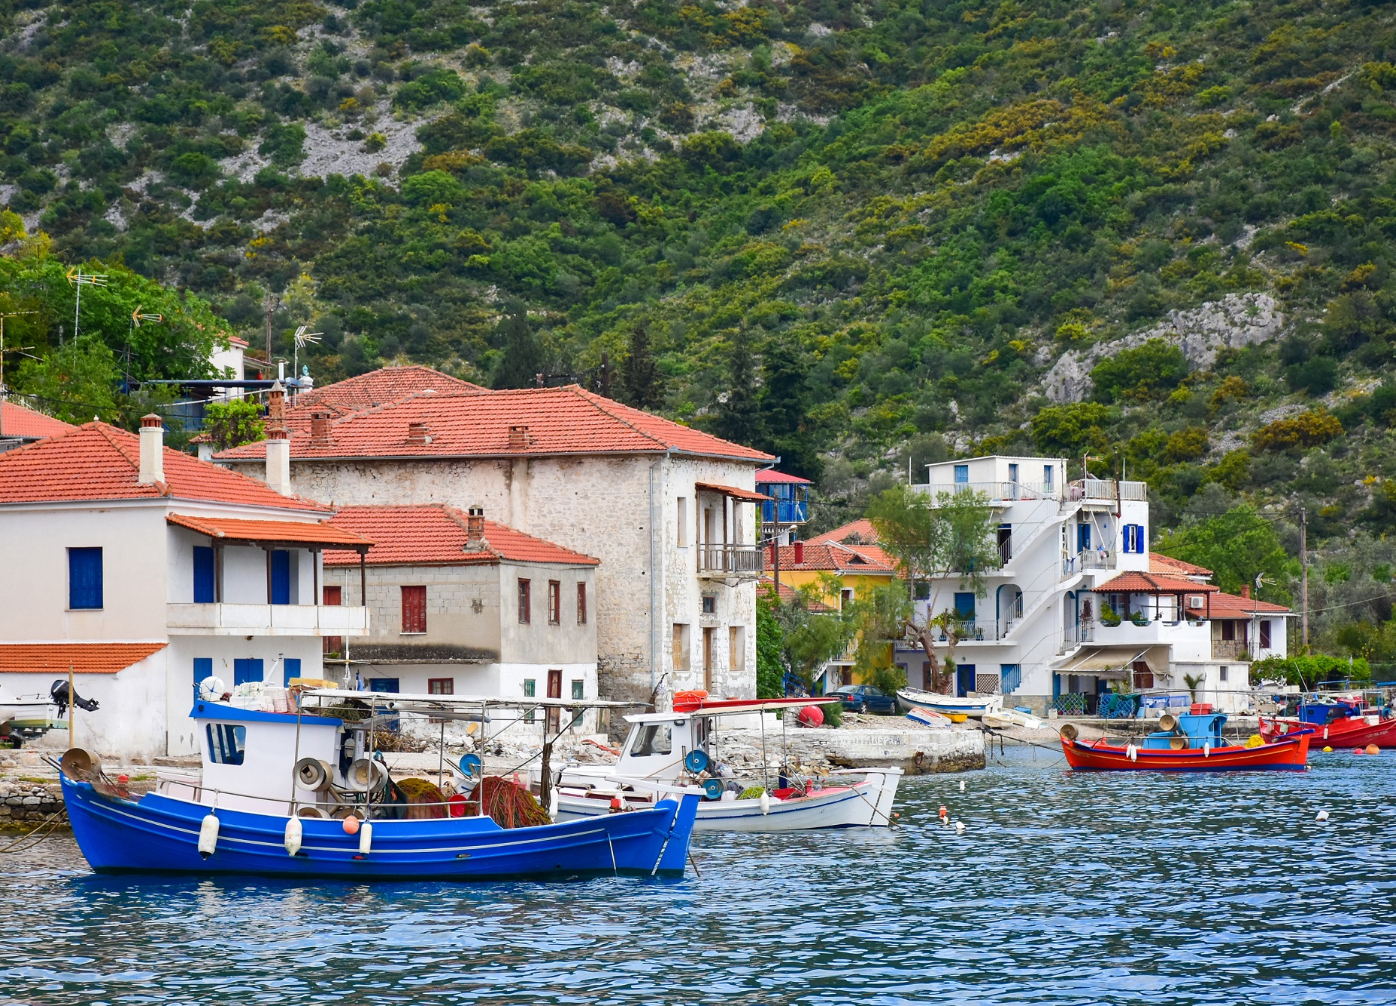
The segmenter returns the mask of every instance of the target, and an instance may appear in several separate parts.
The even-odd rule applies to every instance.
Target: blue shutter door
[[[1142,554],[1147,551],[1147,546],[1145,529],[1143,525],[1135,525],[1135,533],[1136,551]]]
[[[957,665],[956,672],[957,696],[962,697],[967,696],[970,692],[975,690],[976,676],[976,665],[968,664]]]
[[[271,580],[272,592],[271,604],[290,604],[290,552],[283,550],[274,550],[272,554],[272,576]]]
[[[286,658],[283,662],[284,673],[283,676],[283,686],[290,687],[291,679],[301,677],[301,658]]]
[[[976,595],[972,592],[956,592],[954,596],[955,611],[962,618],[973,618],[976,611]]]
[[[102,548],[72,548],[68,549],[70,594],[69,609],[102,609],[103,603]]]
[[[196,684],[208,677],[212,676],[212,658],[193,658],[193,667],[194,681]]]
[[[1078,524],[1078,551],[1088,551],[1091,546],[1091,526],[1088,524]]]
[[[234,660],[234,686],[248,682],[260,682],[264,680],[264,669],[263,660],[259,658],[240,658]]]
[[[194,581],[193,585],[194,603],[213,603],[215,599],[214,560],[214,551],[212,547],[193,547],[193,569]]]

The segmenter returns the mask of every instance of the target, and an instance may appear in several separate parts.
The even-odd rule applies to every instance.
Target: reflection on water
[[[901,826],[890,832],[830,832],[788,836],[698,835],[694,852],[703,876],[665,883],[611,878],[559,884],[292,885],[232,880],[108,878],[90,875],[69,837],[0,861],[0,900],[7,908],[0,962],[0,1004],[323,1003],[761,1003],[1111,1003],[1396,1003],[1396,756],[1317,755],[1310,773],[1195,776],[1073,775],[1045,751],[1010,753],[987,771],[964,776],[909,780],[904,784]],[[961,836],[935,822],[942,802],[969,826]],[[1325,825],[1313,822],[1322,807],[1333,815]]]

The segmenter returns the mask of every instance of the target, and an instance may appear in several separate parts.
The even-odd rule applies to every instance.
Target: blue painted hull
[[[658,803],[654,808],[570,823],[506,830],[487,817],[434,820],[374,820],[370,853],[359,854],[359,837],[346,834],[338,821],[303,820],[302,848],[291,857],[284,846],[285,817],[228,810],[216,810],[220,825],[216,850],[206,859],[198,851],[199,830],[208,807],[149,793],[138,801],[99,794],[91,784],[62,779],[62,788],[75,837],[88,863],[98,872],[221,874],[352,880],[402,880],[423,879],[488,880],[510,877],[563,877],[606,873],[683,876],[699,799],[696,793]]]

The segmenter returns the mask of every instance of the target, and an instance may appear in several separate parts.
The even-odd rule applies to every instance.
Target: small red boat
[[[1374,744],[1380,748],[1396,748],[1396,719],[1382,719],[1374,714],[1340,718],[1326,724],[1305,723],[1297,719],[1263,718],[1259,720],[1259,733],[1268,742],[1278,741],[1303,729],[1313,730],[1312,743],[1315,747],[1331,746],[1335,748],[1364,747]]]
[[[1218,715],[1204,718],[1213,721],[1204,726],[1190,722],[1204,717],[1163,717],[1164,730],[1145,739],[1143,744],[1122,746],[1106,743],[1104,738],[1089,743],[1079,740],[1074,725],[1068,724],[1062,728],[1061,739],[1066,760],[1073,770],[1140,771],[1183,771],[1306,770],[1311,733],[1307,731],[1294,733],[1279,740],[1250,747],[1221,742],[1220,727],[1226,717]]]

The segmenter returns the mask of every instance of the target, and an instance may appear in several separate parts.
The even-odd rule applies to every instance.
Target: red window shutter
[[[402,586],[402,633],[424,633],[426,629],[425,586]]]
[[[587,620],[587,605],[586,584],[580,581],[577,585],[577,624],[586,624]]]

